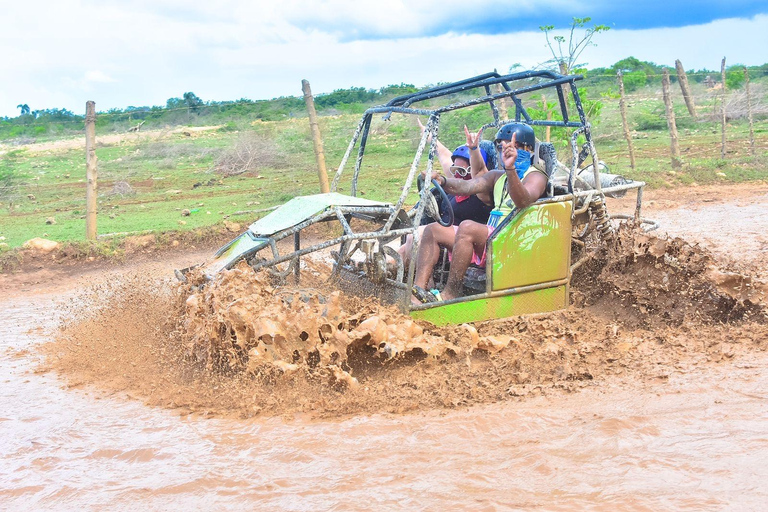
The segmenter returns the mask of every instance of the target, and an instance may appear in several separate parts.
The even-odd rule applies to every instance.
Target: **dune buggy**
[[[244,260],[256,271],[266,270],[279,279],[301,279],[304,256],[320,251],[331,251],[332,267],[329,278],[338,286],[377,296],[382,301],[395,303],[414,317],[438,324],[470,322],[562,309],[568,305],[571,273],[588,257],[584,242],[587,236],[610,237],[614,228],[610,219],[626,218],[650,230],[657,225],[641,217],[643,183],[607,173],[607,168],[598,158],[577,86],[580,75],[562,75],[544,70],[501,75],[494,72],[396,97],[384,105],[365,110],[334,177],[329,193],[296,197],[250,225],[249,229],[219,250],[210,261],[202,264],[202,271],[209,277]],[[463,297],[413,306],[410,300],[419,241],[417,228],[427,216],[437,219],[442,215],[433,197],[443,192],[436,181],[421,188],[417,205],[406,211],[406,200],[420,173],[426,151],[427,174],[434,167],[441,116],[447,113],[486,104],[490,107],[486,129],[496,128],[509,121],[502,119],[497,106],[501,100],[514,107],[513,120],[534,126],[569,129],[571,153],[568,167],[558,161],[553,145],[543,142],[536,150],[551,179],[546,195],[528,207],[511,212],[496,228],[487,241],[487,260],[484,268],[469,268]],[[374,115],[389,119],[391,115],[424,116],[428,119],[399,196],[391,202],[369,200],[358,195],[358,184]],[[526,107],[534,92],[540,93],[552,89],[558,100],[560,119],[534,118]],[[302,248],[302,232],[312,224],[337,221],[342,234]],[[638,194],[634,215],[608,215],[604,197],[620,196],[633,189]],[[413,234],[415,238],[407,267],[389,243]],[[356,148],[354,168],[348,194],[339,192],[341,178]],[[444,283],[449,264],[446,259],[435,271],[435,286],[439,289]],[[277,242],[293,237],[292,250],[280,249]],[[572,262],[572,253],[579,257]]]

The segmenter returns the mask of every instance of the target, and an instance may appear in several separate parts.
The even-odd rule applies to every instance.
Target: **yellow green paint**
[[[534,313],[550,312],[567,307],[568,303],[567,285],[559,286],[509,295],[485,298],[464,302],[441,305],[426,309],[410,311],[411,316],[415,319],[428,321],[436,325],[457,324],[469,322],[475,322]]]

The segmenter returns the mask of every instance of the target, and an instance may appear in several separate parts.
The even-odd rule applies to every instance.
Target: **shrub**
[[[215,161],[215,171],[226,177],[239,175],[247,172],[269,167],[287,167],[286,155],[282,153],[274,141],[254,132],[248,132],[241,135],[236,142],[234,147],[223,152]]]

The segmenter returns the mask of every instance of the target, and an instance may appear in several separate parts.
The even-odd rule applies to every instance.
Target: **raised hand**
[[[421,135],[422,137],[426,129],[425,125],[422,123],[421,119],[417,117],[417,122],[420,129]],[[430,143],[431,141],[431,135],[429,135],[427,139],[427,143]]]
[[[502,159],[504,166],[506,170],[515,170],[515,162],[517,158],[516,139],[516,135],[514,132],[510,141],[509,142],[505,141],[501,141],[502,149]]]
[[[471,133],[465,124],[464,129],[466,137],[466,144],[469,148],[473,148],[477,147],[482,140],[483,128],[482,128],[475,134]]]

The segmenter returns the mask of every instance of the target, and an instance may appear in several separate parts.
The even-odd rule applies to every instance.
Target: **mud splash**
[[[574,391],[602,377],[618,375],[637,380],[665,380],[674,368],[727,361],[746,351],[766,348],[765,286],[747,276],[716,268],[706,251],[677,239],[661,239],[623,229],[614,247],[590,261],[574,278],[574,305],[564,312],[460,326],[436,328],[372,301],[310,288],[273,287],[264,277],[244,268],[225,273],[199,292],[135,278],[96,290],[77,300],[57,340],[48,347],[50,366],[66,376],[72,385],[91,384],[144,399],[148,404],[178,409],[181,414],[249,417],[259,414],[277,415],[307,412],[320,416],[449,407],[506,400],[544,393]]]

